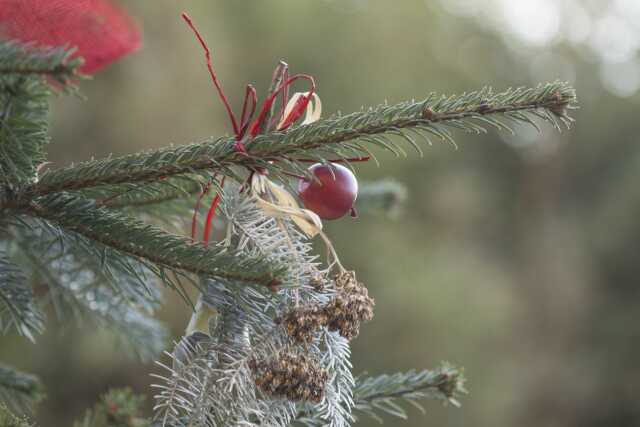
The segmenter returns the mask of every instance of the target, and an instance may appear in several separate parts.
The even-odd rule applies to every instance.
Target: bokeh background
[[[376,317],[353,344],[356,371],[380,372],[433,367],[442,359],[465,367],[470,392],[459,409],[428,402],[426,417],[414,410],[409,421],[386,419],[387,426],[623,427],[640,425],[640,312],[638,278],[640,274],[640,140],[640,2],[636,0],[315,0],[265,0],[135,1],[122,1],[144,30],[144,49],[80,85],[87,100],[64,96],[54,100],[50,154],[54,167],[91,158],[195,141],[229,132],[224,111],[211,88],[200,49],[178,14],[189,10],[214,50],[216,67],[231,99],[239,100],[245,83],[253,81],[263,94],[277,60],[285,59],[295,71],[316,75],[325,115],[383,103],[425,97],[429,92],[458,93],[490,85],[498,89],[559,79],[575,84],[580,102],[574,129],[559,134],[546,126],[543,135],[522,127],[516,137],[491,131],[487,136],[458,135],[459,150],[442,143],[427,148],[425,157],[394,158],[381,153],[382,165],[358,164],[360,180],[393,177],[407,186],[410,196],[399,219],[365,217],[326,224],[344,263],[355,269],[377,301]],[[0,337],[0,360],[43,376],[50,396],[40,407],[37,420],[43,426],[68,426],[109,387],[127,385],[150,395],[152,365],[132,361],[104,332],[51,322],[45,335],[36,346],[11,337]],[[187,306],[170,292],[160,316],[178,338],[190,315]],[[367,418],[357,425],[374,425]]]

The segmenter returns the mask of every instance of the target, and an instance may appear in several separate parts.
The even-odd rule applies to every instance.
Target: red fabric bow
[[[127,54],[140,48],[142,44],[139,29],[131,17],[121,8],[109,0],[0,0],[0,37],[15,39],[25,42],[33,42],[40,46],[66,46],[78,48],[75,55],[84,57],[85,62],[80,71],[85,74],[92,74]]]

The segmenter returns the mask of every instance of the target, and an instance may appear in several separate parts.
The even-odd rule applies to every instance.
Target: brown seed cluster
[[[271,396],[279,398],[285,398],[291,401],[309,401],[317,403],[322,401],[326,384],[329,374],[305,355],[290,353],[281,353],[278,357],[264,361],[251,361],[250,366],[254,374],[255,383],[262,391]]]
[[[325,309],[326,314],[329,319],[328,328],[332,331],[337,331],[344,337],[350,340],[358,336],[361,322],[370,321],[373,317],[373,308],[375,304],[374,299],[368,295],[368,291],[364,284],[357,281],[353,271],[338,273],[334,278],[335,283],[338,291],[338,295]]]
[[[310,344],[314,334],[320,327],[325,326],[332,331],[337,331],[344,337],[350,340],[358,336],[361,322],[370,321],[373,317],[373,311],[374,301],[368,294],[367,288],[361,283],[356,280],[355,273],[353,271],[339,273],[333,277],[337,291],[337,295],[328,305],[321,307],[308,307],[295,309],[286,314],[281,321],[287,332],[293,339],[302,344]]]
[[[306,307],[308,308],[297,308],[287,313],[281,322],[290,337],[300,344],[309,344],[313,341],[314,333],[322,327],[327,325],[329,320],[325,313],[323,308]]]

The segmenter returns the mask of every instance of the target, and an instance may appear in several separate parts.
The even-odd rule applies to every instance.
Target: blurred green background
[[[88,100],[62,96],[54,100],[50,153],[54,168],[85,159],[195,141],[230,132],[224,111],[210,85],[201,50],[179,16],[183,9],[192,15],[214,51],[215,66],[231,99],[238,103],[246,83],[252,81],[263,94],[277,60],[285,59],[295,72],[311,73],[317,79],[325,116],[380,103],[423,98],[430,92],[459,93],[490,85],[498,89],[559,79],[570,81],[577,88],[581,109],[572,113],[577,122],[573,129],[559,134],[546,126],[544,135],[523,127],[516,137],[491,131],[487,136],[458,135],[459,150],[444,143],[425,148],[425,157],[394,158],[381,153],[382,165],[358,164],[361,181],[393,176],[408,187],[410,197],[399,220],[374,218],[346,219],[325,225],[345,264],[355,269],[377,301],[375,318],[354,343],[355,371],[381,372],[433,367],[442,359],[465,367],[470,392],[460,409],[429,403],[426,417],[414,410],[409,421],[386,418],[387,426],[528,426],[640,426],[640,293],[637,283],[640,272],[640,187],[637,182],[640,163],[640,95],[640,2],[636,0],[486,0],[270,0],[122,1],[144,30],[145,48],[80,85]],[[46,334],[36,346],[13,337],[0,337],[0,360],[42,376],[50,396],[39,408],[38,420],[41,426],[68,426],[109,387],[127,385],[150,395],[152,365],[129,359],[104,332],[59,325],[52,318]],[[170,324],[174,337],[181,335],[190,314],[186,304],[170,293],[160,317]],[[357,425],[375,425],[368,418]]]

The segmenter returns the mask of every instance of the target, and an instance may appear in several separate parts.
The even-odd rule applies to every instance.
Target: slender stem
[[[346,270],[341,263],[338,256],[336,251],[330,240],[322,230],[319,233],[325,244],[329,253],[331,254],[333,258],[333,262],[330,263],[330,265],[336,264],[337,265],[340,272],[340,273],[344,273]],[[329,261],[328,259],[327,262]]]
[[[209,73],[213,83],[226,110],[232,124],[234,134],[238,137],[240,133],[240,130],[238,126],[237,120],[232,110],[228,100],[217,77],[217,76],[212,64],[211,53],[206,43],[189,16],[183,12],[182,17],[189,27],[192,29],[205,53],[206,62]]]

